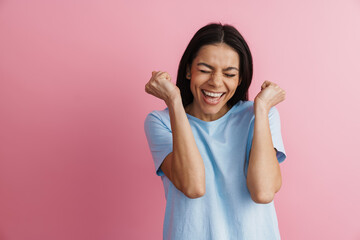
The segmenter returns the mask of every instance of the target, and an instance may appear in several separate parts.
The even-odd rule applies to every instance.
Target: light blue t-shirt
[[[160,168],[161,163],[168,154],[172,152],[172,134],[168,108],[161,111],[152,111],[146,118],[144,126],[146,135],[155,166],[156,174],[161,177],[164,187],[166,202],[166,207],[163,225],[163,239],[168,240],[276,240],[280,239],[277,217],[273,201],[267,204],[257,204],[252,200],[246,184],[246,176],[250,149],[252,144],[254,121],[253,101],[239,101],[222,117],[214,121],[206,122],[188,114],[187,115],[195,140],[205,166],[206,193],[203,197],[192,199],[187,197],[173,185]],[[285,160],[286,155],[281,134],[280,117],[277,109],[273,106],[268,113],[273,145],[277,152],[277,158],[280,163]]]

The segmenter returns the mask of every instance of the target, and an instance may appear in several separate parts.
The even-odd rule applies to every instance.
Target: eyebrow
[[[201,62],[196,65],[198,66],[203,65],[213,70],[215,68],[205,63]],[[238,68],[234,67],[229,67],[225,69],[222,70],[226,71],[234,69],[235,70],[239,71]]]

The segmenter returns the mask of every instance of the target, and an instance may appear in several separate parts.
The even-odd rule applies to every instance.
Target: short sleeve
[[[160,176],[166,175],[163,172],[160,167],[163,161],[167,155],[173,151],[172,136],[172,132],[165,124],[161,119],[161,117],[155,112],[151,112],[153,113],[148,114],[145,120],[144,124],[144,128],[148,143],[152,156],[154,162],[156,174]]]
[[[280,116],[278,110],[274,107],[272,107],[269,112],[269,118],[270,130],[271,132],[273,145],[276,150],[276,155],[279,162],[280,163],[284,161],[286,157],[286,153],[285,150],[281,133],[281,127]]]
[[[279,162],[280,163],[284,161],[286,157],[286,153],[285,150],[281,133],[281,127],[280,116],[278,111],[276,107],[272,107],[269,112],[268,117],[269,115],[269,122],[273,145],[276,151],[276,156]],[[245,169],[244,167],[245,174],[246,176],[249,161],[250,151],[252,146],[252,142],[254,130],[254,122],[255,118],[253,117],[251,121],[249,129],[249,133],[247,141],[246,154]]]

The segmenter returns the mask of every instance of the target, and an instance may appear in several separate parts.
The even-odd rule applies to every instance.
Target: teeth
[[[202,91],[206,94],[205,95],[212,97],[219,97],[224,93],[216,93],[208,92],[204,90]]]

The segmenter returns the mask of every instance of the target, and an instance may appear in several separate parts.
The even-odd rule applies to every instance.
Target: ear
[[[191,73],[189,65],[187,65],[186,70],[186,77],[189,81],[191,78]]]

